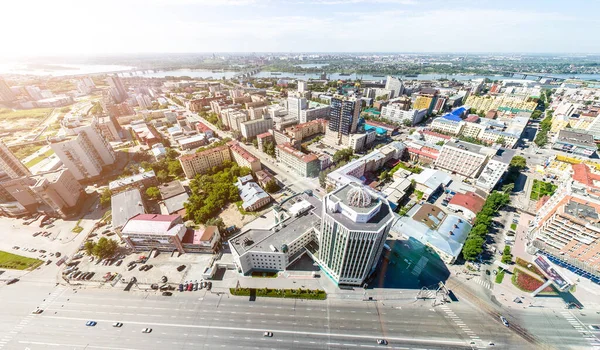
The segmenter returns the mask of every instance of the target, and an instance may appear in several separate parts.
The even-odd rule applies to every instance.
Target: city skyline
[[[12,50],[3,52],[0,56],[96,54],[123,54],[169,52],[174,53],[199,52],[456,52],[591,53],[598,52],[598,42],[586,35],[598,30],[600,26],[592,17],[600,5],[583,1],[563,2],[548,2],[534,1],[524,4],[514,1],[499,4],[491,1],[474,2],[462,0],[447,1],[377,0],[324,0],[286,1],[234,0],[214,2],[202,0],[153,1],[149,3],[136,0],[116,2],[112,0],[96,4],[83,4],[69,0],[61,0],[51,5],[37,0],[7,4],[9,13],[14,14],[0,24],[0,29],[6,32],[18,26],[24,29],[13,33],[4,44]],[[454,34],[455,40],[449,38]]]

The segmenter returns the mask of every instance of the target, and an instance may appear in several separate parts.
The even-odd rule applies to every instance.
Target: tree
[[[444,144],[444,141],[438,141],[436,144],[436,145],[441,146],[445,145]]]
[[[181,164],[178,160],[172,160],[168,162],[168,171],[169,175],[176,177],[182,176],[183,174],[183,170]]]
[[[387,180],[390,176],[388,171],[386,170],[385,170],[381,172],[379,176],[379,180],[382,181],[383,181]]]
[[[100,203],[102,207],[106,207],[110,205],[111,203],[112,192],[107,188],[104,188],[100,196]]]
[[[275,157],[275,147],[274,143],[270,141],[266,141],[263,146],[263,151],[268,155],[272,157]]]
[[[510,183],[503,186],[502,187],[502,192],[506,193],[508,192],[512,192],[514,189],[514,183]]]
[[[168,176],[169,178],[167,171],[164,170],[160,170],[156,175],[157,179],[160,183],[164,183],[168,181]]]
[[[496,141],[496,143],[502,145],[504,144],[506,140],[505,140],[504,136],[500,136]]]
[[[161,198],[161,194],[158,188],[153,186],[146,189],[146,195],[150,198],[155,200]]]
[[[509,166],[515,168],[515,169],[520,171],[523,170],[527,167],[527,162],[525,158],[521,156],[514,156],[511,161]]]
[[[100,260],[101,259],[107,258],[112,256],[116,253],[118,248],[118,242],[112,239],[108,239],[105,237],[101,237],[93,249],[93,254],[97,256]]]
[[[483,247],[484,239],[480,237],[475,237],[466,241],[463,247],[462,254],[464,259],[470,261],[474,261],[483,251]]]
[[[86,241],[84,245],[84,249],[88,255],[92,255],[93,253],[94,248],[96,244],[94,241]]]
[[[410,127],[413,125],[411,120],[404,120],[402,123],[403,126]]]
[[[265,185],[265,191],[267,191],[269,193],[274,193],[280,190],[280,187],[274,179],[270,179]]]
[[[252,141],[253,146],[258,149],[258,142],[256,138],[255,137]]]
[[[337,163],[341,161],[347,161],[352,157],[353,153],[353,152],[352,148],[347,148],[338,151],[334,153],[333,158],[333,163]]]
[[[510,246],[505,246],[504,250],[503,251],[501,262],[507,264],[512,262],[512,257],[511,250]]]

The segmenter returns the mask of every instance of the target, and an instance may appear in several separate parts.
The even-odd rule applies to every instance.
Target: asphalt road
[[[325,349],[384,347],[376,344],[376,339],[386,339],[389,343],[388,348],[405,349],[467,349],[488,347],[491,340],[496,348],[513,349],[533,348],[499,322],[481,321],[482,314],[467,304],[456,303],[444,308],[431,308],[430,302],[416,301],[400,305],[389,302],[347,301],[333,299],[325,301],[302,301],[260,298],[251,303],[247,298],[201,292],[177,293],[170,298],[150,293],[128,293],[115,290],[75,289],[59,286],[49,295],[36,288],[0,290],[4,317],[0,318],[0,349],[47,349],[51,348],[90,349],[136,349],[161,348],[179,349],[198,348],[232,348]],[[30,314],[37,306],[44,307],[44,313],[37,315]],[[153,329],[152,334],[144,334],[140,331],[148,326]],[[99,323],[94,327],[84,326],[89,319]],[[124,322],[123,328],[111,327],[112,322]],[[274,332],[273,338],[263,337],[264,330]],[[36,299],[40,305],[31,306]]]

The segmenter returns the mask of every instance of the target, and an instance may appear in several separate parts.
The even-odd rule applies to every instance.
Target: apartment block
[[[253,174],[261,170],[261,163],[259,159],[254,156],[240,145],[240,143],[236,141],[231,141],[227,143],[231,154],[231,158],[241,167],[246,167],[252,170]]]
[[[121,129],[120,125],[117,123],[116,118],[108,117],[99,117],[98,120],[98,127],[101,133],[108,141],[113,142],[121,142],[121,137],[119,133]]]
[[[52,149],[77,180],[82,180],[96,178],[100,176],[104,167],[111,165],[116,161],[116,155],[107,139],[103,136],[96,120],[93,120],[89,125],[66,129],[68,136],[62,140],[51,141],[50,145]]]
[[[308,122],[304,123],[291,127],[285,129],[285,132],[291,137],[296,140],[301,141],[307,138],[316,134],[321,134],[325,133],[327,126],[327,121],[323,119],[318,119]]]
[[[471,178],[477,178],[490,157],[496,154],[496,150],[478,145],[460,141],[446,143],[442,148],[438,157],[435,163],[436,167]]]
[[[225,161],[231,161],[231,157],[228,146],[224,145],[205,150],[195,153],[180,156],[179,159],[184,172],[187,178],[193,178],[198,174],[202,174],[213,167],[222,165]]]
[[[265,119],[258,119],[246,121],[240,124],[240,129],[242,136],[248,139],[252,138],[267,131],[273,127],[273,120],[269,118]]]
[[[317,103],[309,100],[308,104],[308,108],[300,111],[299,123],[305,123],[314,120],[322,118],[328,118],[330,111],[330,106],[326,104]]]
[[[465,123],[461,121],[456,121],[447,119],[442,117],[438,117],[433,120],[430,127],[432,130],[436,130],[442,132],[454,135],[458,135],[461,134],[463,128]]]
[[[28,168],[19,161],[4,143],[4,142],[0,140],[0,169],[6,173],[9,177],[14,179],[29,175],[31,174]]]
[[[396,123],[403,124],[407,122],[413,125],[420,123],[425,117],[427,113],[427,109],[420,109],[404,110],[402,105],[396,104],[390,104],[381,108],[381,118],[391,121]]]
[[[317,177],[320,170],[320,162],[318,158],[315,154],[306,154],[293,148],[289,143],[285,143],[276,146],[276,157],[278,162],[282,162],[288,166],[299,175],[305,177]]]

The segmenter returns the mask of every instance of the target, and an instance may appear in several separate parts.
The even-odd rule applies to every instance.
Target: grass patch
[[[503,269],[498,269],[498,271],[495,278],[495,283],[500,284],[502,283],[506,271]]]
[[[527,261],[521,258],[517,257],[515,261],[516,264],[523,268],[528,270],[528,271],[532,272],[537,275],[541,277],[539,278],[544,278],[544,277],[541,271],[534,264]]]
[[[29,156],[43,147],[43,145],[24,145],[26,146],[11,147],[10,149],[13,154],[20,160],[21,160]]]
[[[422,191],[416,190],[415,189],[414,193],[417,199],[417,200],[421,200],[423,198],[424,194]]]
[[[534,178],[533,183],[532,190],[530,195],[530,199],[533,200],[538,200],[544,196],[546,195],[551,196],[553,195],[558,186],[551,183],[540,181]]]
[[[54,154],[54,150],[50,149],[41,155],[34,158],[25,164],[27,167],[31,167],[37,164],[43,160],[46,159],[53,154]]]
[[[249,212],[243,209],[242,204],[243,206],[243,201],[239,201],[235,203],[241,215],[247,215],[256,216],[259,214],[255,212]]]
[[[254,289],[256,297],[290,298],[304,299],[321,300],[325,300],[327,296],[326,292],[322,290],[294,289],[280,289],[258,288],[260,289]],[[249,288],[230,288],[230,294],[238,296],[250,296],[253,289]]]
[[[251,276],[255,278],[275,278],[279,275],[278,274],[277,272],[260,272],[256,271],[251,273]]]
[[[80,218],[76,224],[76,225],[72,230],[72,232],[77,233],[79,233],[83,231],[83,227],[80,226],[81,220]]]
[[[510,226],[511,229],[515,231],[516,231],[517,227],[517,224],[514,223],[513,222]]]
[[[542,286],[545,282],[538,279],[524,272],[517,268],[514,268],[512,279],[513,285],[523,292],[532,292]],[[542,290],[541,294],[557,294],[551,285]]]
[[[36,109],[20,110],[4,109],[0,109],[0,120],[7,121],[21,119],[27,119],[31,118],[38,119],[45,118],[52,112],[53,108],[38,108]]]
[[[19,270],[31,269],[32,270],[37,267],[43,263],[43,261],[38,259],[30,258],[6,252],[0,250],[0,268],[12,269]]]

